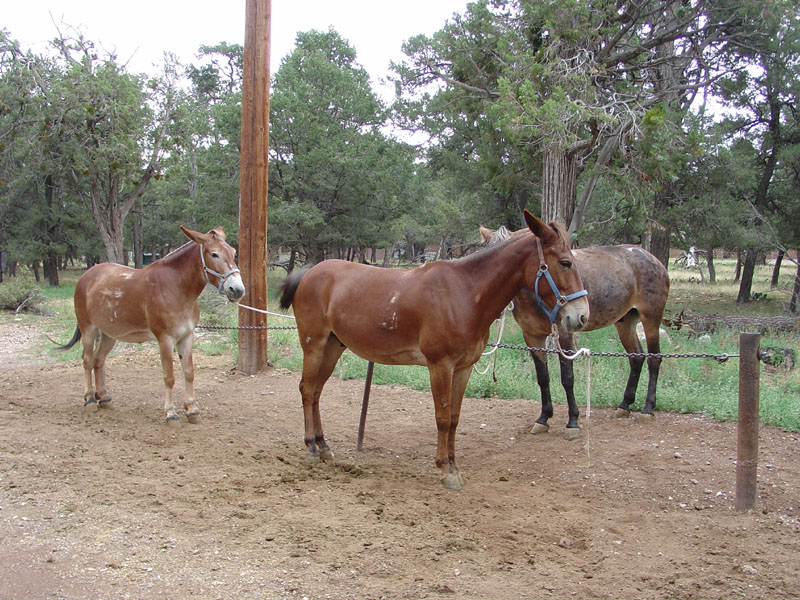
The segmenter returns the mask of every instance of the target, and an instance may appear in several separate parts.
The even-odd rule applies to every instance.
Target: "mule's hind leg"
[[[108,355],[116,343],[115,339],[101,333],[99,341],[95,349],[94,362],[94,372],[96,389],[95,396],[98,407],[103,407],[108,405],[112,399],[108,394],[106,387],[105,368],[106,360]]]
[[[615,324],[621,342],[626,352],[630,354],[642,354],[642,348],[636,333],[636,326],[639,321],[639,312],[633,309]],[[644,361],[644,357],[632,356],[628,358],[630,370],[622,401],[619,406],[617,412],[618,417],[630,416],[630,406],[635,402],[637,389]]]
[[[115,344],[115,340],[93,327],[86,327],[86,333],[81,338],[83,349],[82,359],[84,368],[85,381],[84,398],[84,406],[90,406],[96,408],[106,405],[111,399],[106,390],[105,371],[105,363],[107,356]]]
[[[192,353],[193,337],[193,333],[190,333],[177,342],[177,348],[183,371],[185,383],[185,392],[184,407],[185,413],[189,422],[195,424],[200,422],[200,409],[195,405],[193,381],[194,383],[194,373]]]
[[[656,404],[656,393],[661,361],[661,356],[650,356],[647,358],[648,370],[648,383],[646,400],[642,412],[646,414],[653,414]],[[648,354],[660,354],[660,329],[663,312],[655,318],[649,315],[642,315],[642,322],[644,331]]]
[[[95,362],[95,351],[94,349],[100,333],[97,329],[87,327],[82,333],[81,340],[83,350],[82,355],[82,359],[84,370],[84,406],[90,406],[97,408],[93,375]]]
[[[319,460],[327,461],[333,459],[333,453],[325,440],[319,407],[321,392],[326,382],[332,374],[338,360],[345,348],[332,333],[323,341],[314,344],[310,338],[304,338],[301,333],[301,340],[308,340],[303,346],[304,355],[302,375],[299,387],[302,399],[305,426],[304,441],[308,449],[307,460],[311,462]]]

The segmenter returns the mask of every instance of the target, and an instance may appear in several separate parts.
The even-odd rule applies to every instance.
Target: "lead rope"
[[[585,421],[586,437],[586,442],[585,447],[587,459],[587,467],[591,466],[590,445],[590,438],[591,394],[591,352],[589,348],[581,348],[576,350],[574,354],[566,354],[563,350],[560,345],[558,330],[557,325],[553,324],[551,333],[560,356],[568,360],[574,361],[579,356],[587,356],[586,380],[586,417]]]
[[[511,309],[513,309],[513,301],[503,310],[499,319],[500,323],[496,341],[491,350],[482,353],[481,356],[489,356],[494,355],[483,371],[479,370],[475,365],[478,363],[473,364],[473,371],[479,375],[485,375],[492,366],[493,370],[493,382],[497,382],[496,374],[497,352],[500,342],[501,342],[504,329],[504,324],[507,312]]]

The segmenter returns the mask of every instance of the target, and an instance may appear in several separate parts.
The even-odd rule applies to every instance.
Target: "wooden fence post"
[[[760,365],[759,361],[760,333],[740,333],[739,397],[738,408],[736,488],[735,509],[741,512],[753,509],[755,505],[757,492],[759,388]]]

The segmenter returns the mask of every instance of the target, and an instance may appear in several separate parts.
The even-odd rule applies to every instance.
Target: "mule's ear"
[[[546,225],[543,221],[531,213],[526,209],[524,209],[523,214],[526,223],[532,233],[544,241],[551,241],[556,235],[551,228]]]
[[[481,237],[483,242],[486,243],[490,242],[495,232],[479,224],[479,229]]]
[[[207,236],[212,236],[221,241],[225,241],[226,237],[222,227],[218,226],[208,232]]]
[[[206,240],[207,236],[199,232],[188,229],[181,225],[180,228],[185,235],[192,241],[200,245],[204,244]]]

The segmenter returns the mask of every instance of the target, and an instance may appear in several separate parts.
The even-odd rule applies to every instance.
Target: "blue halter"
[[[555,282],[549,272],[546,262],[545,264],[541,243],[537,237],[536,242],[540,260],[540,265],[535,282],[534,290],[534,294],[539,306],[546,315],[552,324],[556,324],[558,320],[558,312],[560,308],[570,301],[588,295],[588,293],[585,289],[565,296],[561,294]],[[544,301],[539,294],[539,280],[544,277],[556,299],[556,303],[552,309],[548,308]]]

